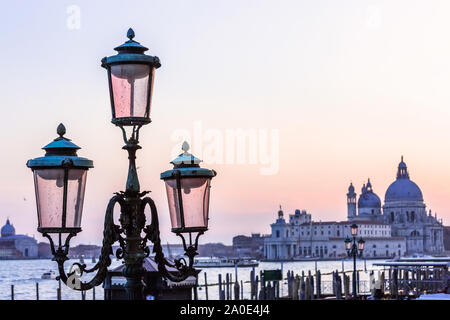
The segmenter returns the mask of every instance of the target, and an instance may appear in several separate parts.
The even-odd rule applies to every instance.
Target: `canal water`
[[[57,272],[57,266],[55,261],[41,259],[43,260],[0,260],[0,300],[7,300],[11,299],[11,285],[14,285],[14,298],[17,300],[36,300],[36,283],[39,283],[39,298],[42,300],[55,300],[57,296],[58,281],[54,279],[41,279],[42,274],[51,270]],[[309,270],[314,274],[316,266],[315,261],[299,261],[297,262],[285,262],[282,264],[278,262],[262,262],[255,269],[258,276],[260,270],[278,269],[283,268],[283,277],[286,277],[287,271],[293,271],[299,275],[303,271],[307,274]],[[223,280],[225,280],[225,273],[231,273],[235,281],[235,268],[204,268],[199,275],[199,285],[198,296],[200,300],[206,299],[204,285],[204,273],[207,273],[208,284],[217,284],[218,280],[218,275],[222,274]],[[317,268],[323,274],[329,273],[334,270],[342,271],[342,261],[317,261]],[[81,292],[71,290],[63,284],[61,286],[61,295],[63,300],[81,300]],[[238,281],[250,281],[250,272],[253,268],[237,268]],[[218,299],[218,286],[213,286],[208,288],[209,299]],[[104,297],[103,287],[100,286],[95,289],[95,298],[101,301]],[[244,283],[243,291],[244,298],[248,298],[250,294],[250,283]],[[366,270],[381,269],[371,264],[378,260],[366,260]],[[347,272],[353,269],[353,262],[349,260],[344,260],[344,268]],[[369,279],[369,272],[360,272],[360,280],[364,281]],[[356,262],[358,270],[364,270],[364,261],[362,260]],[[114,258],[110,269],[118,266],[122,263]],[[79,260],[69,260],[65,262],[66,272],[70,265]],[[93,293],[90,289],[86,294],[86,299],[89,300],[93,299]],[[281,294],[287,294],[287,285],[285,282],[281,288]],[[325,282],[331,281],[331,276],[323,275],[321,280]],[[84,261],[89,268],[94,265],[89,258]],[[82,279],[86,281],[92,277],[92,274],[86,274]]]

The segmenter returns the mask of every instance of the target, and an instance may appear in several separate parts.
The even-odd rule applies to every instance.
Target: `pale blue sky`
[[[385,190],[394,178],[400,155],[404,154],[412,177],[422,188],[427,205],[448,223],[450,219],[448,200],[450,196],[450,153],[447,148],[450,92],[450,19],[450,4],[446,1],[233,1],[44,1],[5,2],[0,13],[0,25],[2,32],[2,125],[0,129],[3,151],[0,190],[0,224],[9,216],[20,233],[36,234],[36,216],[31,172],[24,166],[27,159],[43,154],[40,148],[55,137],[56,126],[62,121],[67,127],[67,136],[83,148],[78,154],[94,160],[95,168],[89,172],[83,221],[84,232],[77,237],[78,242],[100,243],[103,214],[109,197],[124,187],[127,164],[119,130],[110,123],[109,99],[105,70],[100,67],[100,58],[114,53],[113,48],[124,42],[127,29],[133,26],[137,41],[150,48],[149,53],[160,57],[163,66],[157,71],[152,112],[153,123],[142,130],[141,143],[144,148],[137,156],[142,189],[150,189],[159,209],[163,240],[177,241],[169,232],[166,198],[159,173],[169,167],[172,131],[182,128],[192,129],[194,121],[201,120],[205,127],[221,130],[237,128],[279,129],[280,135],[280,172],[272,177],[262,176],[254,165],[204,164],[220,172],[213,182],[211,210],[211,229],[202,240],[229,242],[235,233],[268,232],[280,202],[290,214],[295,208],[308,209],[316,220],[345,220],[345,192],[351,179],[358,188],[369,175],[375,190],[383,200]],[[80,8],[80,29],[70,29],[67,24],[71,17],[66,11],[72,4]]]

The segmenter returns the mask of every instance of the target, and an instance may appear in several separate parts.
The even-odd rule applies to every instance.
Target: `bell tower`
[[[355,218],[357,214],[356,209],[356,195],[354,187],[351,183],[348,189],[347,198],[347,204],[348,216],[348,220],[351,220]]]

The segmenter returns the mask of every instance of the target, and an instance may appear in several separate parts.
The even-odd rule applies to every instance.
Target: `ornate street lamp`
[[[361,256],[364,249],[365,242],[362,238],[362,236],[358,241],[358,249],[360,253]]]
[[[356,242],[356,238],[358,231],[358,226],[355,224],[351,224],[351,230],[352,240],[348,235],[344,241],[346,250],[349,257],[353,257],[353,275],[352,279],[353,298],[355,299],[357,298],[356,273],[356,258],[357,256],[361,257],[363,253],[365,241],[361,238]]]
[[[187,152],[189,148],[187,142],[183,144],[183,153],[176,159],[172,161],[174,168],[161,174],[161,179],[165,180],[173,232],[182,238],[188,262],[183,258],[175,259],[173,264],[164,257],[161,245],[158,216],[154,201],[147,195],[149,191],[141,192],[135,162],[137,149],[142,149],[139,145],[139,130],[144,125],[150,123],[150,111],[154,74],[154,70],[160,66],[159,58],[143,54],[147,49],[134,40],[134,33],[131,28],[127,33],[129,40],[115,49],[119,52],[117,55],[102,59],[102,66],[108,70],[112,115],[112,122],[121,128],[125,145],[123,149],[128,150],[129,168],[125,191],[118,192],[111,198],[107,207],[104,221],[103,242],[100,258],[93,268],[87,269],[85,264],[73,263],[70,273],[66,274],[64,264],[68,257],[70,239],[81,231],[81,219],[87,170],[93,167],[92,161],[77,156],[76,151],[80,148],[64,137],[65,129],[62,123],[58,128],[59,137],[45,147],[46,155],[26,162],[34,173],[37,206],[39,225],[37,230],[49,239],[53,256],[58,265],[59,277],[66,285],[76,290],[88,290],[101,284],[106,276],[113,252],[112,245],[119,241],[116,257],[124,260],[123,276],[127,279],[125,287],[128,300],[143,300],[143,284],[142,280],[144,259],[150,255],[149,241],[153,243],[153,251],[160,275],[172,281],[179,282],[198,273],[193,266],[198,246],[198,237],[207,230],[208,222],[210,182],[217,172],[199,167],[200,160]],[[96,275],[88,282],[82,282],[73,276],[97,271]],[[116,204],[120,206],[120,226],[114,223],[113,211]],[[144,211],[149,205],[151,216],[151,224],[146,224],[146,217]],[[131,135],[128,139],[125,129],[126,125],[132,127]],[[184,238],[184,233],[189,233],[189,245]],[[58,241],[53,241],[52,234],[58,234]],[[192,242],[192,233],[198,234]],[[169,271],[167,267],[175,268],[177,271]]]
[[[44,147],[43,148],[46,152],[45,156],[34,159],[27,162],[27,166],[32,169],[34,176],[38,218],[38,231],[44,234],[58,234],[60,239],[63,234],[75,234],[81,231],[81,220],[84,198],[87,173],[88,169],[93,167],[93,162],[85,158],[78,157],[76,151],[80,148],[64,136],[66,130],[63,124],[60,124],[57,129],[59,137]]]
[[[356,236],[358,232],[358,226],[356,224],[352,224],[351,227],[351,234],[352,236]]]
[[[217,173],[213,170],[200,168],[199,163],[203,161],[188,153],[189,147],[188,142],[184,142],[182,146],[183,153],[171,162],[174,166],[173,169],[161,173],[161,179],[165,181],[167,196],[169,204],[169,209],[172,227],[172,232],[181,237],[186,252],[191,253],[189,258],[193,260],[196,253],[199,236],[203,234],[208,228],[209,212],[209,204],[210,184],[211,180]],[[185,232],[189,234],[189,246],[187,246],[184,236]],[[192,233],[197,233],[194,243],[192,239]]]
[[[129,40],[114,49],[119,53],[109,57],[102,58],[102,67],[107,68],[108,74],[112,116],[112,123],[121,126],[144,125],[150,123],[150,114],[153,85],[155,74],[155,69],[159,68],[161,65],[158,57],[144,54],[148,49],[134,40],[135,35],[134,31],[130,28],[127,33]]]

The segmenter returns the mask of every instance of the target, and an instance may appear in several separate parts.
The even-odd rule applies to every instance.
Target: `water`
[[[14,299],[19,300],[36,300],[36,283],[39,283],[39,300],[57,300],[57,294],[58,282],[54,279],[40,279],[43,273],[53,269],[58,276],[57,263],[48,259],[40,259],[38,260],[0,260],[0,300],[7,300],[11,299],[11,285],[14,285]],[[81,300],[81,292],[72,290],[61,283],[61,295],[63,300]],[[95,290],[96,299],[102,300],[104,296],[103,288],[99,285]],[[66,273],[72,263],[80,261],[78,260],[69,260],[65,262]],[[114,259],[110,268],[118,267],[122,263]],[[89,280],[95,273],[87,274],[82,277],[83,281]],[[89,259],[85,259],[85,264],[90,268],[95,264]],[[93,291],[90,290],[86,294],[86,299],[93,299]]]
[[[314,276],[315,272],[316,262],[312,261],[296,261],[294,262],[260,262],[258,267],[254,268],[258,277],[260,270],[264,270],[283,269],[283,278],[287,278],[287,272],[292,271],[300,276],[303,270],[306,276],[310,270]],[[201,286],[198,291],[198,296],[200,300],[206,299],[206,292],[203,286],[204,282],[204,274],[206,271],[208,284],[218,284],[218,275],[222,273],[222,279],[224,282],[226,273],[231,273],[233,278],[233,283],[235,280],[235,268],[230,268],[205,268],[199,275],[199,285]],[[321,278],[322,282],[332,281],[332,276],[327,274],[337,270],[342,273],[342,260],[337,261],[317,261],[317,268],[322,274]],[[363,270],[360,274],[360,281],[367,281],[368,284],[370,270],[383,270],[383,267],[377,266],[373,266],[373,262],[380,262],[384,260],[366,260],[366,264],[367,272],[364,272],[364,260],[357,260],[357,270]],[[244,283],[250,280],[250,273],[253,268],[249,268],[237,268],[239,284],[241,280],[244,282],[243,294],[245,299],[249,299],[250,295],[250,283]],[[218,286],[208,287],[208,295],[210,300],[219,299]],[[353,270],[353,260],[344,260],[344,270],[347,272]],[[288,289],[286,280],[280,288],[280,295],[287,295]],[[234,297],[234,292],[232,287],[232,294]]]
[[[0,260],[0,300],[7,300],[11,299],[11,285],[14,285],[14,298],[17,300],[36,300],[36,283],[39,283],[39,296],[40,300],[55,300],[57,296],[58,281],[54,279],[41,279],[42,273],[52,270],[58,274],[56,262],[42,259],[43,260]],[[206,299],[204,286],[204,274],[206,271],[209,284],[218,282],[218,275],[221,273],[224,281],[226,273],[231,273],[235,281],[235,268],[205,268],[199,275],[199,285],[198,296],[200,300]],[[298,262],[287,262],[283,263],[283,277],[286,277],[287,271],[291,270],[298,274],[304,271],[306,275],[309,269],[314,275],[315,269],[315,261],[300,261]],[[317,261],[317,268],[322,274],[337,270],[342,271],[342,261]],[[81,300],[81,292],[72,290],[61,283],[61,295],[63,300]],[[262,262],[255,269],[258,276],[260,270],[281,269],[281,263],[277,262]],[[237,268],[238,281],[249,281],[251,268]],[[218,299],[218,286],[208,287],[209,299]],[[99,285],[95,290],[96,299],[101,300],[104,298],[103,288]],[[367,260],[366,264],[367,270],[380,269],[380,267],[372,266],[372,263],[379,260]],[[250,297],[250,283],[244,283],[244,298]],[[344,270],[349,271],[353,269],[353,262],[349,260],[344,262]],[[369,272],[360,272],[360,280],[364,281],[369,279]],[[122,262],[113,259],[110,269],[120,266]],[[91,279],[95,273],[83,275],[82,280],[85,281]],[[357,269],[364,270],[364,261],[357,261]],[[89,290],[86,294],[86,299],[89,300],[93,299],[93,291]],[[67,271],[70,265],[79,260],[67,260],[65,266]],[[84,260],[89,269],[95,264],[89,259]],[[281,293],[287,294],[287,286],[285,283],[281,288]],[[326,281],[331,281],[331,276],[323,275],[321,280]]]

